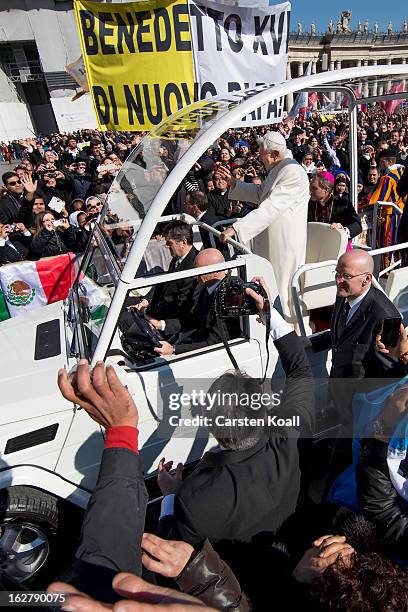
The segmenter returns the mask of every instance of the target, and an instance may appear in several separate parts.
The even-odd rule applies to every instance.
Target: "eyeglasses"
[[[14,181],[10,182],[10,180],[7,184],[7,186],[15,186],[21,184],[21,180],[16,180],[18,181]]]
[[[371,274],[370,272],[366,272],[354,275],[344,274],[339,273],[336,269],[335,274],[335,278],[337,279],[341,279],[347,281],[349,281],[354,278],[364,275]]]

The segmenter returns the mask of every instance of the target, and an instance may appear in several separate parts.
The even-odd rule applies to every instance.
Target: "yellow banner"
[[[83,0],[75,0],[74,5],[89,86],[100,130],[150,130],[171,114],[194,101],[194,68],[187,0],[163,0],[141,1],[122,4],[106,4]]]

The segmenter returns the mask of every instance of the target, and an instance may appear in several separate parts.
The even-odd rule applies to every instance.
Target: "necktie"
[[[343,307],[339,317],[338,324],[338,335],[340,336],[343,332],[346,327],[347,323],[347,318],[350,311],[350,305],[348,301],[346,301]]]

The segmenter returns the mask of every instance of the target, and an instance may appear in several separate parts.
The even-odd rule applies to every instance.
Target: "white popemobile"
[[[98,294],[98,302],[107,306],[99,319],[95,319],[91,296],[81,279],[75,285],[68,300],[34,310],[24,317],[15,317],[0,324],[2,418],[0,432],[0,568],[21,581],[28,580],[46,567],[55,548],[61,556],[61,524],[78,508],[85,508],[96,481],[104,440],[104,432],[86,413],[66,401],[58,391],[57,370],[62,367],[72,370],[80,358],[87,358],[94,365],[99,359],[112,363],[134,397],[139,411],[140,446],[152,503],[158,496],[152,476],[161,457],[189,464],[197,460],[212,443],[199,425],[188,435],[179,427],[169,407],[169,396],[183,393],[194,380],[202,379],[204,387],[232,366],[223,343],[180,355],[135,362],[124,352],[118,328],[119,317],[129,297],[144,293],[154,285],[213,271],[228,269],[246,281],[263,275],[273,299],[278,295],[271,263],[235,242],[237,257],[227,263],[163,275],[163,266],[154,268],[160,248],[151,238],[168,202],[196,161],[224,132],[258,107],[282,96],[303,90],[343,92],[349,99],[352,193],[354,205],[357,197],[357,101],[352,89],[363,90],[362,83],[375,79],[387,81],[408,79],[408,65],[386,65],[328,72],[196,103],[176,113],[156,128],[134,149],[112,185],[104,211],[94,227],[92,239],[83,258],[78,280],[87,275]],[[333,271],[337,258],[346,248],[345,234],[321,224],[309,224],[306,264],[292,278],[293,296],[301,332],[306,333],[308,310],[333,303],[335,295]],[[251,376],[262,377],[267,363],[264,328],[252,315],[241,320],[242,337],[230,341],[230,348],[239,366]],[[408,271],[393,269],[388,277],[386,291],[401,311],[408,307],[404,289],[408,284]],[[103,221],[108,210],[121,221],[122,234],[133,234],[130,250],[112,242]],[[171,172],[160,158],[160,148],[164,142],[177,162]],[[275,346],[270,341],[268,375],[272,377],[278,361]],[[387,95],[363,101],[386,100],[393,96]],[[193,224],[196,236],[199,222],[186,217]],[[398,98],[408,98],[408,93],[401,93]],[[315,364],[325,369],[325,362]]]

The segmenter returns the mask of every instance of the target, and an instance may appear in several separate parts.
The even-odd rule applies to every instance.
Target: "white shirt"
[[[359,308],[362,302],[366,296],[371,287],[371,284],[366,291],[355,299],[347,299],[348,302],[350,306],[350,310],[347,317],[346,324],[346,325],[350,322],[351,318],[355,315]]]

